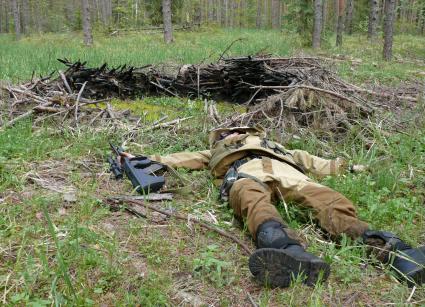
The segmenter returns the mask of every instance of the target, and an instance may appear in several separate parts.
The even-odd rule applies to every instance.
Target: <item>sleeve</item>
[[[207,168],[211,157],[211,154],[209,150],[193,152],[184,152],[174,153],[169,155],[163,156],[156,155],[148,156],[151,160],[162,163],[174,168],[186,168],[192,170],[199,170]]]
[[[342,173],[346,171],[347,167],[347,162],[341,158],[337,158],[333,160],[324,159],[310,154],[308,152],[301,150],[289,150],[288,152],[292,155],[295,162],[306,170],[314,175],[321,177],[329,175],[337,175]]]

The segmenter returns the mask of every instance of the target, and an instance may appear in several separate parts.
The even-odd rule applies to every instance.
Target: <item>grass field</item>
[[[284,56],[299,54],[313,54],[312,50],[303,47],[298,36],[290,33],[281,33],[276,31],[242,30],[230,30],[226,31],[218,30],[212,31],[206,31],[182,33],[176,33],[176,41],[173,47],[167,47],[163,42],[161,34],[154,34],[138,33],[115,37],[96,37],[94,47],[89,49],[85,48],[82,42],[81,35],[70,33],[61,35],[57,34],[34,36],[15,42],[13,36],[0,35],[0,80],[8,80],[19,81],[31,79],[32,73],[46,75],[56,69],[63,69],[62,64],[55,60],[58,58],[88,61],[89,65],[99,65],[106,62],[113,66],[125,64],[139,66],[154,63],[176,63],[181,64],[205,62],[214,62],[229,45],[237,39],[242,39],[234,43],[228,54],[233,55],[244,55],[260,53],[268,53]],[[341,55],[360,61],[354,66],[349,62],[341,62],[338,68],[341,74],[349,79],[361,82],[378,82],[391,83],[418,77],[423,68],[419,67],[417,61],[425,58],[425,38],[420,36],[400,35],[395,37],[394,53],[395,61],[388,63],[382,60],[381,51],[382,42],[379,38],[373,43],[369,43],[364,35],[346,36],[343,48],[332,47],[334,43],[334,37],[328,37],[323,44],[329,47],[319,53],[325,55]]]
[[[289,289],[270,289],[259,286],[251,279],[247,264],[248,258],[230,240],[176,220],[161,221],[157,215],[148,212],[148,219],[138,218],[123,211],[112,212],[103,202],[105,197],[116,194],[130,194],[130,184],[111,180],[105,161],[109,139],[120,144],[124,130],[65,127],[47,123],[35,130],[30,119],[0,132],[0,304],[9,305],[49,306],[72,305],[88,306],[125,305],[157,306],[193,304],[223,306],[251,306],[250,298],[260,306],[305,306],[394,305],[425,304],[425,287],[417,287],[414,292],[396,280],[385,267],[373,264],[366,256],[365,247],[344,238],[337,244],[326,239],[314,225],[311,214],[290,203],[286,212],[280,204],[279,209],[290,226],[298,230],[309,244],[308,250],[322,257],[331,264],[332,272],[328,282],[313,288],[305,287],[298,279]],[[343,142],[324,143],[313,138],[295,139],[286,145],[292,148],[300,148],[325,157],[343,156],[353,161],[370,165],[370,171],[360,175],[347,174],[336,178],[323,178],[321,182],[341,192],[356,203],[360,217],[376,228],[394,232],[412,245],[425,244],[425,136],[424,101],[400,115],[406,127],[388,134],[373,118],[369,127],[355,127]],[[85,49],[81,43],[81,36],[76,34],[50,35],[32,37],[16,42],[7,36],[0,36],[0,80],[18,82],[30,79],[33,72],[44,75],[55,69],[63,69],[55,59],[63,57],[86,60],[93,66],[107,61],[110,65],[160,63],[190,63],[215,60],[232,41],[243,38],[230,49],[230,55],[243,55],[261,52],[284,56],[299,54],[315,54],[309,49],[303,49],[295,35],[270,31],[228,31],[217,30],[177,34],[175,46],[164,45],[159,34],[134,34],[116,37],[97,37],[93,49]],[[326,47],[319,54],[325,57],[348,57],[335,63],[335,68],[345,79],[358,83],[380,83],[396,86],[404,82],[423,81],[421,73],[425,71],[425,37],[397,36],[394,48],[396,60],[387,64],[380,59],[380,44],[369,45],[363,36],[346,37],[344,48]],[[195,116],[174,132],[159,130],[152,132],[142,129],[128,146],[132,152],[149,154],[204,149],[207,145],[202,102],[181,100],[174,98],[148,98],[132,102],[113,102],[118,106],[129,107],[138,114],[147,113],[147,121],[153,121],[165,112],[173,116]],[[181,170],[181,175],[191,181],[194,194],[177,196],[167,205],[183,213],[203,218],[211,213],[218,219],[220,227],[234,234],[253,246],[246,232],[233,223],[231,210],[217,200],[217,189],[207,171],[187,172]],[[358,136],[366,130],[374,139],[371,147]],[[222,113],[231,113],[234,107],[222,102],[218,106]]]

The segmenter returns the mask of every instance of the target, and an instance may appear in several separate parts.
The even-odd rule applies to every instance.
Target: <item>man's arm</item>
[[[332,160],[325,159],[312,155],[305,151],[301,150],[289,150],[288,152],[292,155],[295,162],[303,167],[307,171],[317,176],[323,177],[323,176],[340,174],[348,170],[348,163],[343,159],[339,158]]]
[[[174,168],[185,168],[193,170],[199,170],[207,168],[211,157],[211,154],[209,150],[203,150],[205,151],[191,152],[183,152],[175,153],[168,155],[164,156],[154,155],[148,156],[151,160],[162,163]]]

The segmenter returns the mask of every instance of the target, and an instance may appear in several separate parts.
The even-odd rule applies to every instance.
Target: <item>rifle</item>
[[[110,165],[110,170],[114,175],[117,180],[123,178],[123,172],[129,178],[134,188],[140,193],[145,195],[146,194],[160,190],[165,183],[165,178],[162,176],[156,176],[154,172],[165,169],[165,165],[152,161],[144,156],[134,156],[126,152],[125,153],[121,147],[117,147],[110,143],[111,148],[116,157],[114,160],[110,155],[107,160]]]

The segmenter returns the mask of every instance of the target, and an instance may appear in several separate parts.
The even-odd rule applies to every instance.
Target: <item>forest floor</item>
[[[104,201],[110,195],[131,194],[131,184],[112,180],[104,159],[109,152],[108,141],[123,143],[123,130],[107,127],[68,127],[47,122],[35,129],[31,118],[0,132],[0,304],[41,306],[56,305],[133,305],[150,306],[175,305],[254,306],[311,306],[390,305],[399,306],[425,303],[425,287],[409,288],[395,279],[386,267],[370,263],[363,246],[344,238],[338,243],[330,242],[315,226],[311,214],[293,204],[277,205],[290,227],[297,229],[307,241],[309,251],[322,257],[331,264],[332,272],[328,282],[314,287],[306,287],[298,279],[289,289],[271,289],[257,285],[250,275],[247,264],[248,257],[230,240],[187,223],[149,213],[147,218],[140,218],[123,211],[111,211]],[[89,50],[82,46],[80,34],[32,36],[16,42],[9,36],[0,36],[0,81],[17,83],[30,79],[33,74],[46,75],[55,69],[64,69],[55,58],[81,59],[94,66],[107,62],[111,65],[129,64],[139,66],[151,63],[185,63],[214,62],[232,41],[241,38],[229,51],[229,55],[247,55],[259,52],[282,56],[301,55],[316,55],[335,59],[333,68],[342,78],[359,85],[385,85],[397,87],[425,82],[425,38],[405,35],[396,36],[394,48],[395,60],[388,63],[381,60],[381,41],[371,44],[362,36],[346,36],[343,48],[331,47],[331,37],[319,54],[302,47],[296,35],[271,31],[233,31],[212,30],[176,34],[176,43],[167,47],[159,34],[132,34],[114,37],[95,37],[95,46]],[[341,192],[356,203],[360,217],[375,228],[394,232],[412,245],[425,244],[425,135],[424,100],[400,114],[387,114],[404,120],[403,127],[388,134],[373,118],[369,127],[354,127],[344,140],[324,142],[314,138],[304,139],[295,138],[285,145],[290,148],[299,148],[327,158],[343,156],[355,162],[370,165],[370,171],[363,174],[324,178],[319,181]],[[205,149],[208,145],[203,101],[164,97],[149,97],[131,101],[112,101],[115,106],[128,109],[144,118],[144,125],[127,148],[135,154],[162,154]],[[253,249],[253,244],[247,232],[235,225],[231,210],[217,200],[218,191],[208,171],[179,172],[191,181],[193,194],[176,196],[172,201],[161,205],[198,218],[216,217],[220,227],[240,238]],[[148,131],[150,124],[165,114],[174,117],[192,117],[173,130],[163,129]],[[240,111],[240,107],[220,101],[218,108],[222,115]],[[373,136],[373,144],[366,144],[359,134],[366,130]]]

